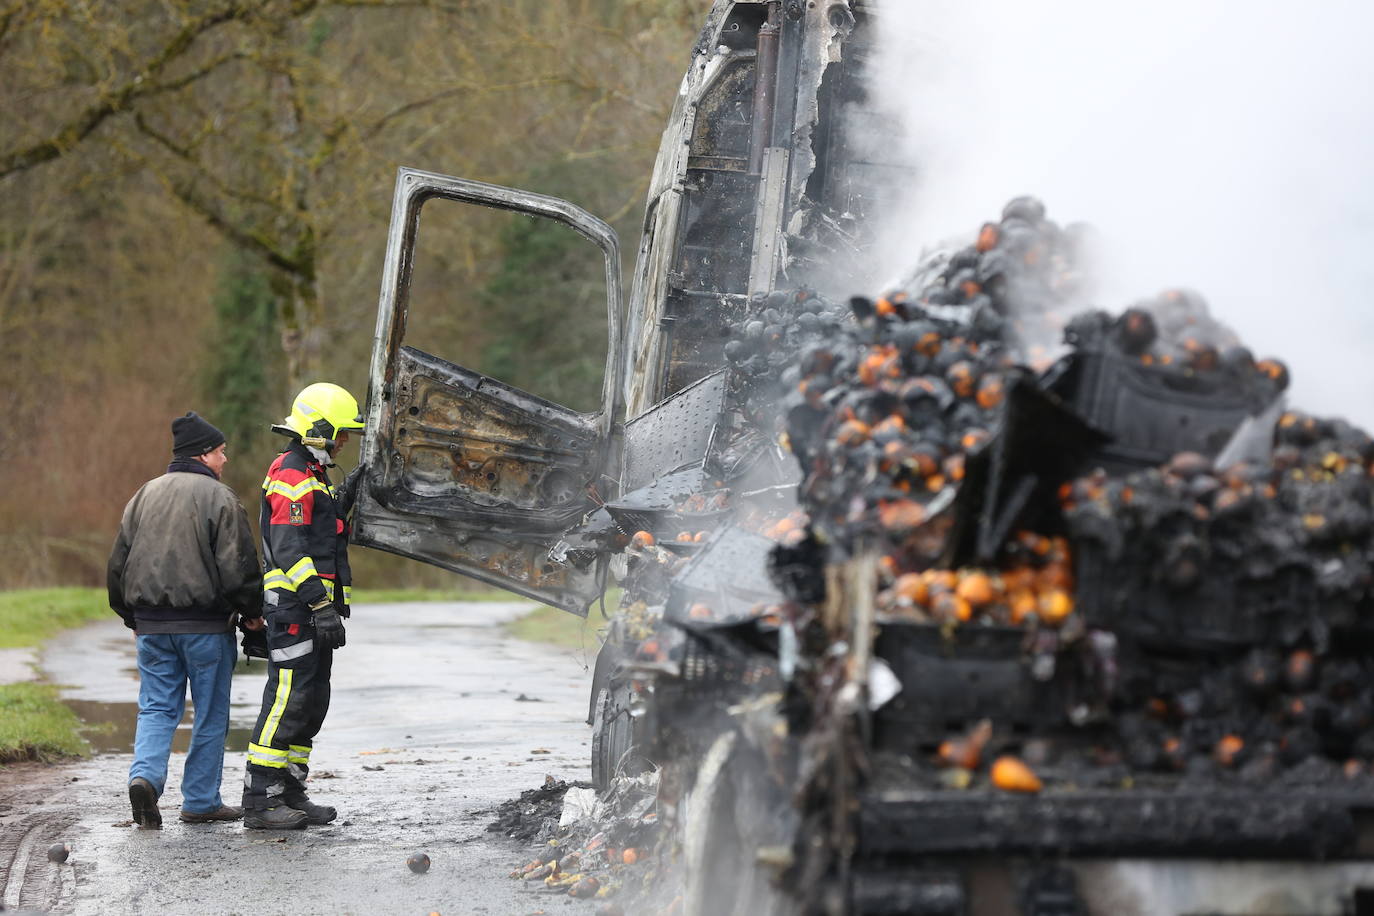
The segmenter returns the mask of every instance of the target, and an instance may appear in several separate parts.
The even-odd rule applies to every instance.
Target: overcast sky
[[[1291,402],[1320,414],[1342,414],[1374,429],[1374,61],[1374,0],[1318,0],[1310,4],[1221,0],[1159,0],[1136,4],[1095,0],[888,0],[883,7],[885,94],[904,114],[923,176],[914,207],[901,230],[902,244],[915,246],[995,219],[1006,199],[1025,192],[1042,197],[1057,222],[1089,221],[1100,229],[1109,247],[1109,270],[1102,305],[1113,309],[1169,286],[1191,286],[1206,295],[1216,315],[1237,329],[1258,356],[1276,355],[1288,361],[1294,377]]]

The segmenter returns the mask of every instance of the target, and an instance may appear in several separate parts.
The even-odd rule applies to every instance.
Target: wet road
[[[5,903],[74,914],[117,913],[311,913],[526,914],[564,903],[504,877],[524,852],[516,843],[486,832],[490,808],[551,776],[561,779],[589,779],[586,714],[591,654],[530,644],[506,637],[500,625],[529,609],[521,603],[361,605],[349,623],[348,646],[336,654],[330,715],[313,753],[312,798],[339,807],[339,820],[326,827],[282,834],[247,831],[237,824],[183,826],[177,819],[181,754],[174,752],[168,788],[161,801],[165,828],[152,832],[128,826],[127,751],[101,753],[88,762],[34,771],[27,791],[0,777],[0,869]],[[116,620],[67,633],[49,645],[42,664],[49,680],[70,686],[65,695],[85,716],[121,724],[95,740],[104,748],[128,748],[137,687],[132,638]],[[223,794],[227,803],[236,803],[242,779],[243,749],[260,700],[266,670],[260,662],[236,673]],[[72,843],[74,867],[49,865],[44,850],[57,839]],[[404,859],[417,849],[427,852],[434,864],[424,876],[409,873]]]

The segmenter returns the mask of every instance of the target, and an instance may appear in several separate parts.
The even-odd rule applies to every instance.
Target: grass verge
[[[35,647],[61,630],[81,625],[90,621],[116,617],[109,607],[106,591],[95,588],[64,587],[66,588],[26,589],[0,592],[0,648]]]
[[[600,612],[594,608],[585,619],[562,610],[545,605],[538,605],[530,612],[507,624],[507,631],[514,637],[528,641],[575,649],[584,649],[592,656],[600,647]]]
[[[89,755],[90,747],[80,734],[81,722],[73,712],[58,699],[58,691],[54,686],[34,683],[0,684],[0,763],[28,760],[47,761],[60,758]]]

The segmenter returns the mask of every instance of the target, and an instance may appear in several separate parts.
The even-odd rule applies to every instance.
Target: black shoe
[[[307,817],[305,813],[285,806],[279,806],[261,810],[248,809],[244,813],[244,826],[249,829],[266,830],[282,830],[303,829],[307,824]]]
[[[307,822],[311,825],[325,825],[333,821],[338,816],[335,807],[317,805],[307,799],[286,801],[286,804],[292,809],[305,813],[307,817]]]
[[[128,792],[132,810],[133,821],[141,827],[159,829],[162,825],[162,819],[157,804],[157,793],[152,784],[142,777],[136,777],[129,782]]]
[[[205,823],[240,820],[243,816],[243,808],[235,806],[222,805],[217,809],[210,812],[197,813],[187,812],[184,808],[180,814],[180,820],[185,823]]]

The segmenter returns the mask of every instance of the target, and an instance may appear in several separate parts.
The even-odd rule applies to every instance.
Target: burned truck
[[[1374,834],[1370,833],[1374,715],[1368,652],[1372,595],[1371,439],[1348,425],[1284,410],[1285,368],[1254,358],[1191,291],[1173,290],[1114,315],[1095,310],[1083,230],[1055,225],[1036,200],[1015,200],[972,239],[922,258],[917,273],[881,298],[847,297],[871,287],[869,235],[911,170],[863,138],[892,131],[864,88],[880,11],[865,2],[720,2],[712,8],[660,147],[627,304],[621,305],[619,240],[605,223],[564,200],[404,168],[397,179],[373,359],[356,542],[441,566],[584,616],[614,576],[624,591],[597,662],[589,712],[597,784],[656,766],[663,810],[677,812],[689,913],[1374,913]],[[423,209],[457,203],[504,210],[562,225],[596,246],[606,288],[607,354],[600,409],[576,411],[406,345]]]
[[[861,74],[872,27],[866,5],[839,0],[824,2],[745,2],[715,4],[681,86],[653,173],[628,304],[622,303],[619,240],[607,224],[571,203],[535,194],[404,168],[398,176],[387,246],[370,379],[369,418],[376,432],[363,446],[369,483],[360,508],[357,542],[438,565],[580,615],[604,589],[607,555],[582,564],[578,551],[554,557],[555,549],[591,509],[697,459],[712,417],[688,431],[658,418],[682,408],[664,402],[723,370],[729,334],[749,301],[773,290],[785,266],[795,277],[836,264],[862,264],[862,232],[885,191],[903,178],[898,164],[877,162],[847,143],[847,126],[879,116],[866,108]],[[564,225],[598,247],[604,265],[608,340],[601,405],[591,413],[568,409],[405,345],[415,249],[423,208],[448,202],[505,210]]]
[[[714,4],[684,76],[653,172],[628,303],[622,304],[619,240],[607,224],[571,203],[532,193],[409,169],[398,174],[383,276],[369,386],[369,436],[361,451],[369,472],[357,513],[354,542],[440,566],[580,615],[606,590],[609,566],[636,531],[633,509],[617,509],[617,500],[683,470],[647,498],[661,508],[693,492],[708,448],[726,415],[726,348],[751,305],[774,291],[782,278],[837,290],[870,282],[861,270],[880,206],[911,174],[905,165],[852,142],[854,138],[892,130],[869,100],[862,76],[875,40],[872,4],[847,2],[746,2]],[[567,227],[597,247],[604,268],[608,338],[601,403],[593,412],[570,409],[406,345],[422,209],[455,204],[508,211]],[[626,698],[609,677],[621,661],[614,639],[598,663],[592,715],[623,724]],[[774,497],[796,478],[789,461],[772,448],[762,476]],[[597,782],[625,751],[623,727],[614,742],[598,741]]]

